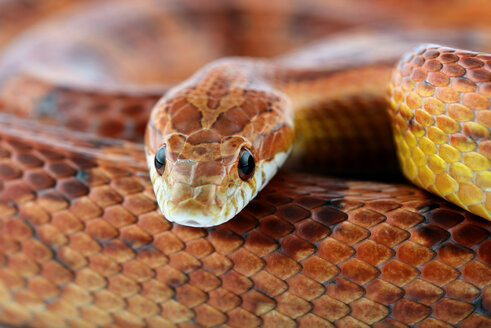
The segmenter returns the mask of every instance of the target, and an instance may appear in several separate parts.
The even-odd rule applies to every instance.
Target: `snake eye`
[[[254,158],[249,149],[244,148],[243,147],[239,155],[238,171],[239,175],[240,178],[245,181],[249,180],[252,176],[255,168],[255,163]]]
[[[155,160],[154,161],[155,167],[159,174],[162,175],[165,169],[166,157],[166,147],[164,146],[162,146],[157,152],[155,156]]]

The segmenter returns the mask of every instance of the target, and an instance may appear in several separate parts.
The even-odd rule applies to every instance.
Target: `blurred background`
[[[178,81],[208,62],[218,57],[234,55],[249,56],[274,56],[332,34],[352,29],[415,30],[428,30],[443,29],[465,31],[470,39],[476,30],[484,31],[491,27],[491,2],[487,0],[415,0],[409,1],[387,0],[271,0],[267,1],[257,0],[140,0],[95,1],[87,0],[0,0],[0,50],[19,38],[19,34],[42,22],[55,20],[56,31],[38,32],[45,38],[22,53],[17,53],[17,60],[26,62],[26,58],[38,57],[47,62],[56,62],[59,72],[64,61],[58,54],[63,53],[60,49],[71,47],[71,53],[76,52],[78,69],[83,71],[87,79],[99,78],[109,70],[86,69],[98,63],[97,52],[104,49],[111,52],[112,65],[118,65],[119,76],[136,82],[149,84]],[[8,65],[12,66],[14,59],[10,58]]]

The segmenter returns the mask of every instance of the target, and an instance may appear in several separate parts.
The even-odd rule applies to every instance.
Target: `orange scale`
[[[485,97],[484,96],[477,93],[467,93],[463,95],[462,99],[462,103],[472,109],[480,110],[483,109],[488,109],[490,105],[490,100]]]
[[[451,81],[451,87],[458,92],[470,92],[474,91],[476,87],[475,83],[468,79],[463,77],[458,77],[460,78],[453,78]]]
[[[416,109],[415,112],[415,119],[424,126],[429,126],[433,124],[434,124],[434,120],[432,116],[425,111],[420,109]]]
[[[445,86],[449,84],[450,80],[444,73],[440,72],[430,72],[429,74],[428,72],[428,77],[427,81],[436,87],[440,87]]]
[[[423,81],[426,79],[427,75],[426,71],[422,68],[419,68],[419,67],[415,69],[412,74],[411,77],[413,81]]]
[[[451,135],[450,141],[451,145],[458,149],[460,151],[470,151],[472,150],[476,147],[476,143],[470,138],[463,134],[458,133],[460,134]]]
[[[479,148],[479,153],[481,153],[481,154],[489,159],[491,159],[491,140],[485,140],[487,141],[482,141],[479,145],[478,150]]]
[[[425,51],[423,55],[424,58],[435,58],[439,56],[440,54],[438,50],[434,49],[429,49]]]
[[[442,64],[437,60],[427,60],[423,66],[423,70],[424,69],[430,72],[435,72],[439,71],[442,67]]]
[[[483,125],[488,128],[491,128],[491,111],[478,111],[476,115],[477,122]]]
[[[477,82],[490,82],[491,80],[491,72],[488,71],[484,69],[479,68],[479,69],[468,70],[467,75],[472,81]]]
[[[441,114],[445,111],[445,107],[443,103],[439,100],[435,98],[425,98],[424,101],[424,108],[431,114]]]
[[[413,92],[409,92],[406,97],[406,101],[407,105],[411,108],[418,108],[422,106],[422,101],[420,97],[415,93]]]
[[[456,121],[449,117],[444,115],[443,115],[436,117],[437,126],[442,130],[447,133],[454,133],[460,130],[460,126]]]
[[[458,121],[467,121],[471,120],[474,116],[474,115],[473,111],[472,111],[466,107],[460,104],[450,104],[448,107],[448,112],[451,118],[452,118]]]
[[[404,77],[402,80],[401,86],[404,91],[409,91],[413,89],[415,84],[415,82],[409,77]]]
[[[437,88],[435,95],[436,97],[444,102],[449,103],[456,102],[459,100],[460,96],[458,92],[449,87],[443,87],[438,89]]]
[[[478,91],[481,94],[485,97],[490,98],[491,98],[491,82],[486,82],[488,83],[483,83],[479,84]]]
[[[449,65],[444,65],[442,71],[445,75],[446,74],[451,77],[459,77],[465,74],[466,70],[464,68],[457,64],[447,64]]]
[[[417,84],[416,82],[415,90],[418,95],[422,97],[428,97],[434,94],[434,87],[429,84],[430,83],[424,82],[418,82]]]
[[[459,64],[468,69],[477,68],[484,66],[484,65],[483,61],[479,60],[478,58],[472,57],[465,57],[467,58],[462,58],[459,62]]]
[[[488,138],[490,134],[489,129],[488,129],[481,125],[477,123],[473,122],[465,122],[463,126],[463,130],[465,134],[466,135],[474,139],[481,139]]]
[[[456,55],[452,53],[442,53],[439,58],[439,60],[443,63],[453,63],[458,61],[459,59],[460,58]]]
[[[418,123],[420,122],[412,121],[412,123],[410,127],[411,130],[416,137],[421,137],[425,135],[426,131],[422,124]]]

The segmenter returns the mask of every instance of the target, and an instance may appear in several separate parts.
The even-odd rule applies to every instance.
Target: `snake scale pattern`
[[[278,2],[207,1],[200,5],[192,1],[149,0],[138,3],[127,1],[24,1],[0,0],[0,48],[4,54],[0,63],[0,324],[15,327],[455,327],[491,327],[491,224],[488,220],[491,209],[490,140],[491,56],[428,44],[409,53],[396,65],[402,54],[422,40],[454,43],[456,47],[490,51],[487,35],[469,32],[427,36],[360,31],[372,22],[405,17],[404,28],[422,24],[421,15],[409,15],[404,4],[389,0],[372,0],[347,11],[345,2],[332,1]],[[294,117],[297,138],[290,163],[314,171],[327,166],[336,177],[280,171],[249,204],[230,221],[203,229],[172,223],[161,214],[141,143],[151,110],[165,91],[216,57],[238,55],[268,57],[277,66],[290,67],[299,62],[305,66],[286,70],[284,92],[293,95],[299,114]],[[412,4],[423,11],[436,27],[467,26],[461,15],[473,16],[474,31],[485,30],[489,22],[483,1],[455,1],[454,8],[447,8],[438,1],[417,1]],[[402,170],[411,185],[399,178],[394,140]],[[385,178],[383,183],[351,179],[358,174],[364,178]],[[292,51],[326,34],[325,41]],[[164,35],[157,43],[151,38],[160,33]],[[210,95],[208,107],[218,107]],[[237,34],[227,35],[240,22]],[[390,123],[397,127],[393,138]]]

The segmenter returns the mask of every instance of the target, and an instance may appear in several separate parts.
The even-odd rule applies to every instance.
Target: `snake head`
[[[189,80],[169,91],[154,108],[147,128],[145,140],[147,161],[158,204],[168,220],[188,226],[207,227],[224,223],[232,218],[249,203],[274,175],[287,157],[293,138],[293,125],[289,103],[283,95],[263,83],[255,83],[247,66],[239,65],[235,59],[212,65],[199,72]]]

